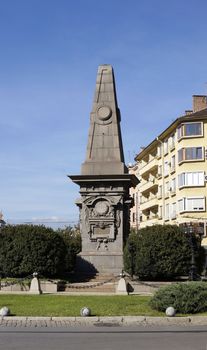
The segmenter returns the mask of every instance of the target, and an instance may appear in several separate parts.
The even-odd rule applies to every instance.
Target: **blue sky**
[[[204,0],[184,0],[180,1],[142,0],[107,0],[103,1],[91,0],[0,0],[0,169],[0,206],[6,220],[60,218],[72,222],[78,220],[78,211],[73,201],[79,196],[78,187],[67,178],[67,174],[79,174],[81,164],[84,160],[85,156],[90,114],[98,64],[112,64],[115,72],[118,100],[122,116],[122,133],[126,163],[131,162],[140,147],[147,144],[170,123],[183,113],[185,109],[191,109],[193,94],[207,94],[206,59],[207,55],[206,24],[207,2]]]

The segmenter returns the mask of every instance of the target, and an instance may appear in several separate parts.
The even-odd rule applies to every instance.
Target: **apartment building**
[[[5,226],[6,223],[5,222],[3,219],[3,214],[0,210],[0,228],[4,226]]]
[[[132,210],[131,222],[131,226],[134,227],[138,224],[140,228],[155,224],[178,224],[191,223],[206,235],[207,215],[207,207],[206,203],[207,193],[207,96],[193,95],[193,110],[188,110],[185,114],[177,119],[148,145],[138,153],[135,159],[136,163],[129,171],[139,173],[140,183],[136,189],[139,194],[133,193],[132,195],[139,198]]]

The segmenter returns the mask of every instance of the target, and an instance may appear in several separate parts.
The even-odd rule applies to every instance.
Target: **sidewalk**
[[[88,317],[26,317],[8,316],[0,319],[0,327],[65,327],[88,326],[151,326],[186,326],[207,325],[207,316],[199,316],[177,317],[167,317],[133,316],[127,316],[99,317],[94,316]]]

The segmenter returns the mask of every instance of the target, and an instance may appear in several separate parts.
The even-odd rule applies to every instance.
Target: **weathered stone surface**
[[[113,70],[110,65],[103,65],[98,68],[95,95],[91,115],[86,158],[81,169],[81,175],[69,176],[73,181],[80,186],[81,199],[76,202],[80,210],[80,225],[82,240],[82,250],[77,259],[77,271],[87,273],[107,273],[118,274],[122,271],[123,265],[123,246],[129,231],[129,212],[132,200],[129,195],[129,188],[136,185],[138,181],[136,177],[128,174],[128,170],[124,163],[124,157],[122,143],[120,124],[120,112],[117,104],[116,91]]]
[[[56,293],[57,291],[57,283],[55,283],[48,281],[40,281],[40,283],[41,291],[47,293]]]
[[[103,65],[99,67],[96,84],[95,95],[91,115],[90,126],[87,150],[86,159],[82,166],[81,175],[123,174],[128,172],[127,168],[124,163],[124,158],[120,128],[120,112],[117,105],[116,92],[113,69],[110,65]]]
[[[33,280],[32,278],[29,292],[32,294],[41,294],[42,292],[41,288],[40,287],[40,283],[38,278],[37,277],[33,277]]]
[[[126,295],[128,294],[127,289],[127,285],[125,280],[123,277],[119,279],[116,292],[117,294]]]

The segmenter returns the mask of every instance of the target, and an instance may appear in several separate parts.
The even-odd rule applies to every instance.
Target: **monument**
[[[6,223],[3,219],[3,214],[0,210],[0,229],[4,227],[6,224]]]
[[[130,208],[132,204],[132,199],[129,195],[129,187],[136,186],[138,179],[133,175],[128,174],[128,169],[125,164],[122,143],[120,124],[121,119],[117,101],[115,83],[112,65],[100,65],[98,70],[95,93],[90,120],[90,126],[86,157],[81,169],[81,175],[75,175],[69,176],[73,182],[79,185],[81,198],[76,203],[80,210],[80,228],[82,240],[82,249],[77,258],[77,271],[88,273],[92,272],[117,274],[121,272],[123,268],[123,250],[124,244],[129,233],[129,220]]]

